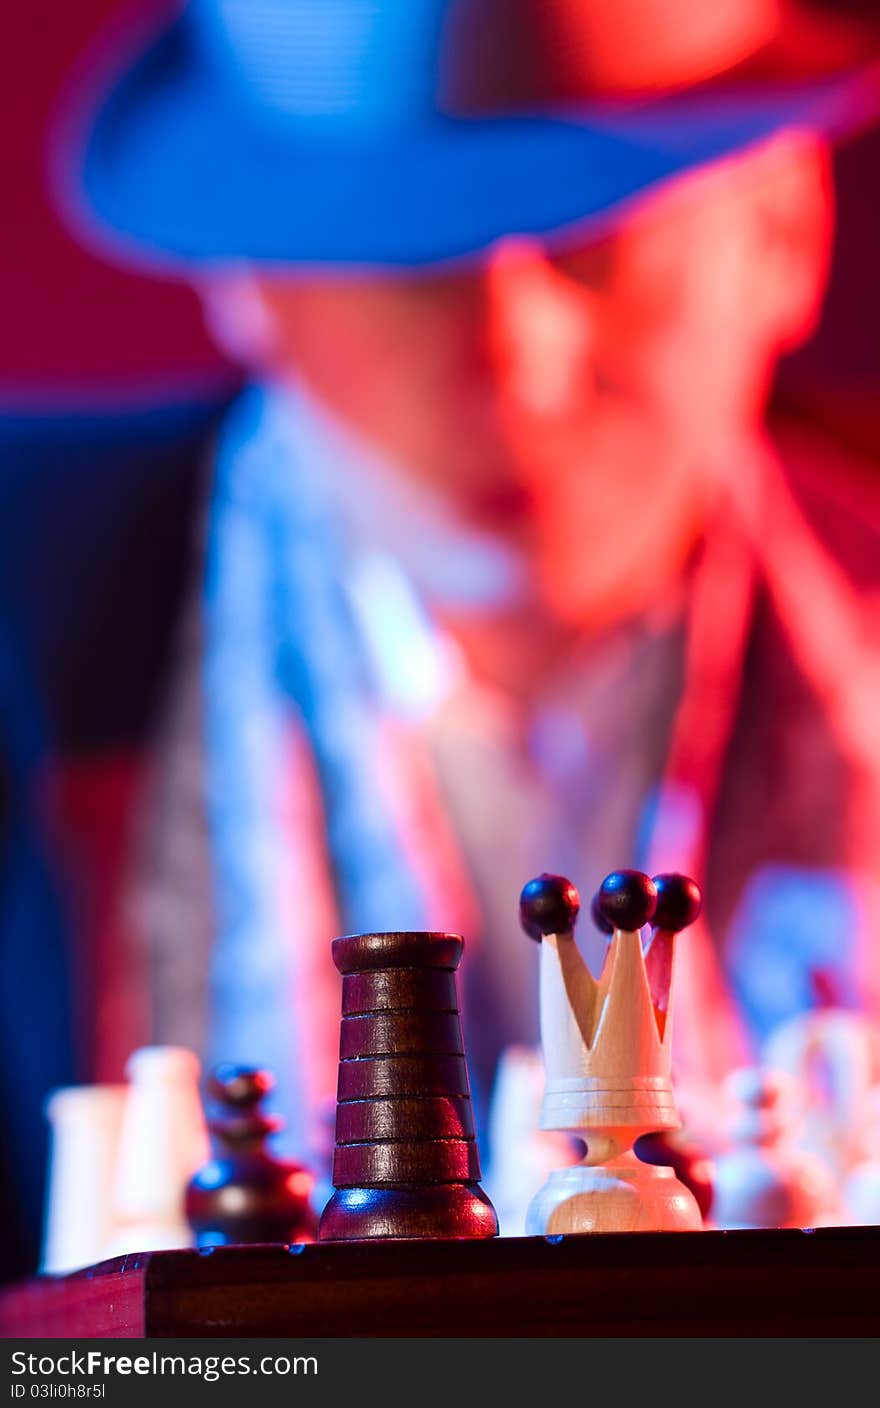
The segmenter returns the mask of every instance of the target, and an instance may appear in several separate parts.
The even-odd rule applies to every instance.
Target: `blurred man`
[[[871,909],[880,759],[870,723],[879,698],[867,606],[821,541],[838,472],[824,452],[780,451],[763,424],[777,358],[811,334],[821,306],[833,231],[828,138],[863,123],[876,101],[860,37],[759,0],[749,3],[482,3],[198,0],[119,83],[98,118],[87,154],[84,183],[110,246],[175,265],[201,289],[215,334],[252,368],[256,386],[233,410],[216,447],[205,533],[205,565],[135,885],[157,972],[156,1038],[194,1043],[211,1059],[265,1060],[277,1070],[293,1143],[309,1144],[313,1115],[334,1098],[339,982],[327,959],[332,934],[366,929],[448,928],[468,936],[463,1012],[478,1100],[485,1100],[501,1048],[537,1038],[536,954],[516,931],[519,887],[541,869],[569,874],[586,892],[619,865],[695,872],[707,888],[707,921],[684,946],[677,1025],[681,1077],[711,1082],[807,998],[810,968],[833,966],[850,1000],[878,1005]],[[206,821],[207,871],[193,846],[191,778]],[[601,942],[584,921],[584,947],[595,966]],[[191,768],[201,738],[205,771]]]

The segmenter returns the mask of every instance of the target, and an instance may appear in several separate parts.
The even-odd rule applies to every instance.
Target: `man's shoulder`
[[[73,755],[139,745],[151,732],[183,607],[196,570],[200,525],[213,438],[238,389],[222,385],[169,400],[138,399],[91,409],[47,406],[0,416],[0,597],[4,621],[16,632],[34,675],[33,688],[50,723],[56,747]]]

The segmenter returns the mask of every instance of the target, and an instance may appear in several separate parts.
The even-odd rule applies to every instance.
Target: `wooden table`
[[[871,1337],[880,1335],[880,1227],[813,1230],[608,1234],[547,1239],[539,1237],[468,1241],[330,1243],[302,1246],[263,1245],[144,1253],[108,1261],[66,1277],[39,1277],[0,1294],[0,1332],[6,1338],[340,1338],[669,1337]]]

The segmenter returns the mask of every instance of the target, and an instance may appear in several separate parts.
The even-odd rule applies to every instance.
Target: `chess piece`
[[[795,1146],[798,1111],[797,1082],[786,1072],[746,1066],[731,1072],[724,1084],[722,1097],[736,1106],[730,1129],[729,1147],[715,1156],[712,1225],[721,1229],[831,1226],[842,1221],[839,1195],[832,1171],[818,1156]]]
[[[267,1140],[283,1126],[283,1118],[265,1113],[259,1107],[275,1083],[269,1072],[250,1067],[220,1066],[210,1075],[206,1092],[219,1106],[222,1114],[208,1123],[215,1145],[214,1157],[196,1172],[186,1190],[185,1213],[198,1247],[248,1243],[307,1243],[316,1240],[317,1216],[311,1202],[316,1177],[300,1163],[272,1155]]]
[[[488,1121],[489,1163],[485,1186],[498,1215],[500,1234],[504,1236],[525,1236],[527,1209],[537,1187],[541,1185],[553,1169],[573,1163],[581,1156],[577,1141],[568,1134],[537,1128],[544,1083],[544,1072],[540,1049],[517,1044],[505,1048],[500,1058],[493,1088]]]
[[[105,1252],[106,1257],[140,1251],[181,1248],[193,1245],[193,1236],[185,1216],[184,1201],[188,1181],[209,1156],[209,1140],[199,1092],[200,1063],[192,1050],[171,1046],[141,1047],[130,1056],[125,1070],[128,1080],[112,1194],[114,1229]]]
[[[637,1157],[644,1162],[671,1167],[677,1177],[693,1194],[705,1224],[710,1217],[713,1199],[714,1177],[714,1165],[711,1155],[701,1148],[689,1135],[685,1127],[675,1130],[664,1130],[651,1132],[638,1137],[634,1146]]]
[[[813,975],[818,998],[825,989],[827,1001],[793,1016],[773,1031],[762,1049],[762,1064],[771,1069],[785,1071],[794,1077],[804,1099],[797,1144],[830,1164],[841,1183],[862,1154],[862,1136],[869,1109],[871,1087],[880,1080],[880,1031],[863,1013],[837,1005],[819,974]]]
[[[582,1162],[553,1171],[529,1207],[526,1230],[533,1235],[630,1230],[700,1230],[704,1225],[696,1199],[669,1166],[640,1162],[632,1148],[639,1135],[680,1126],[670,1075],[671,1005],[675,934],[698,916],[701,895],[695,883],[680,875],[651,878],[636,871],[619,871],[604,879],[593,909],[613,932],[600,979],[594,979],[575,944],[574,929],[580,905],[577,889],[563,877],[544,874],[526,884],[520,898],[520,920],[527,935],[541,943],[540,1022],[546,1081],[539,1126],[576,1135],[587,1142]],[[639,930],[653,918],[657,921],[645,956]]]
[[[846,1221],[852,1225],[880,1225],[880,1085],[873,1087],[866,1102],[866,1111],[862,1141],[861,1156],[854,1163],[843,1184],[842,1195]]]
[[[101,1261],[112,1234],[111,1188],[119,1141],[126,1088],[121,1084],[93,1084],[61,1088],[52,1093],[44,1109],[50,1128],[49,1168],[40,1270],[44,1274],[65,1274]]]
[[[318,1241],[382,1238],[482,1238],[498,1235],[495,1209],[479,1184],[481,1173],[473,1122],[469,1081],[456,989],[456,971],[463,953],[463,940],[456,935],[416,932],[359,934],[333,940],[333,960],[343,976],[333,1192],[320,1218]]]

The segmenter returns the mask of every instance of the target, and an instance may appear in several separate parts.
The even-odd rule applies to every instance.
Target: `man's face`
[[[271,321],[273,370],[301,377],[330,409],[383,451],[405,473],[439,488],[463,520],[498,532],[527,550],[535,566],[537,588],[558,613],[589,627],[641,609],[680,569],[715,492],[716,471],[761,417],[768,376],[786,335],[776,303],[781,271],[764,267],[754,188],[766,172],[742,156],[670,187],[621,219],[606,235],[555,251],[522,240],[502,242],[476,271],[420,276],[376,275],[359,278],[259,279],[260,297]]]

